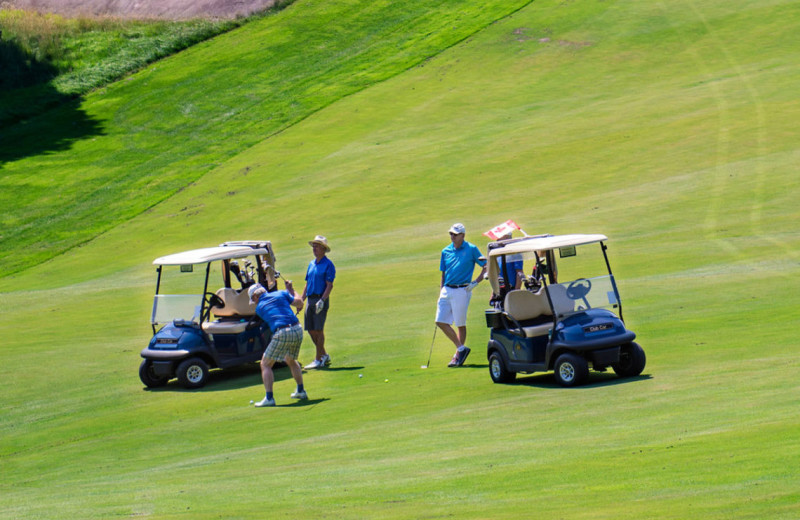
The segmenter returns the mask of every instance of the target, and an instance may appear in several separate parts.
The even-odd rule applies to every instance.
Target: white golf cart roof
[[[254,248],[247,246],[219,246],[206,248],[191,250],[160,257],[153,261],[153,265],[178,265],[201,264],[219,260],[236,259],[256,255],[268,255],[270,252],[262,248]]]
[[[561,235],[518,239],[502,247],[498,247],[489,251],[489,257],[495,257],[513,254],[521,254],[552,250],[565,247],[584,245],[608,240],[607,236],[600,234],[572,234],[568,235]]]

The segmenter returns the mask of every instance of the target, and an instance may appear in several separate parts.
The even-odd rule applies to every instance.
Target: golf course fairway
[[[299,0],[282,10],[182,52],[45,115],[0,131],[0,260],[0,519],[69,518],[235,519],[239,518],[434,519],[798,519],[800,509],[800,442],[797,278],[800,274],[798,102],[800,4],[786,0],[411,1]],[[529,233],[601,233],[609,236],[608,251],[625,309],[625,321],[647,353],[647,367],[636,379],[592,372],[588,384],[565,390],[549,372],[520,377],[513,385],[492,384],[486,359],[488,283],[477,286],[468,313],[470,357],[461,368],[446,368],[454,347],[439,333],[426,371],[440,278],[438,257],[453,222],[464,222],[468,239],[486,253],[484,231],[510,218]],[[287,369],[276,370],[276,409],[253,408],[264,392],[258,366],[212,372],[208,386],[189,392],[175,382],[147,391],[138,378],[139,353],[150,339],[156,257],[233,240],[270,239],[280,273],[300,287],[311,255],[308,240],[326,235],[337,270],[326,332],[331,368],[304,373],[309,402],[291,403],[293,382]],[[299,359],[309,363],[314,349],[306,334]]]

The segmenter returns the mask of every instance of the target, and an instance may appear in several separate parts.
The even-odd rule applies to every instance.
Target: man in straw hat
[[[448,366],[453,367],[462,366],[471,350],[465,346],[467,331],[466,325],[468,307],[471,297],[471,291],[483,279],[486,272],[486,261],[477,247],[465,240],[465,228],[463,224],[457,222],[450,229],[451,244],[444,248],[441,253],[440,266],[441,275],[440,294],[437,307],[436,324],[456,346],[456,351]],[[476,263],[483,268],[477,278],[473,281],[472,277]],[[455,325],[456,331],[451,324]]]
[[[308,244],[312,247],[314,257],[309,264],[306,275],[306,285],[303,290],[302,296],[303,300],[308,299],[307,305],[304,317],[305,328],[308,332],[316,348],[315,360],[304,368],[308,369],[318,369],[323,368],[331,363],[331,359],[325,349],[325,343],[324,326],[330,304],[329,296],[332,290],[336,272],[334,264],[326,255],[331,249],[328,244],[326,237],[318,235]]]

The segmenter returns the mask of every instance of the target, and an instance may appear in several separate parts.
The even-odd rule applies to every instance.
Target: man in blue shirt
[[[302,294],[302,300],[308,299],[308,303],[304,317],[305,328],[308,332],[316,349],[315,360],[304,368],[308,369],[319,369],[331,364],[331,359],[325,348],[324,326],[330,304],[329,298],[336,274],[335,266],[326,255],[331,249],[328,245],[326,237],[318,235],[309,244],[312,248],[314,257],[309,264],[306,275],[306,285]]]
[[[276,405],[273,394],[274,374],[272,368],[277,360],[284,360],[290,369],[293,377],[298,385],[295,392],[291,394],[291,398],[303,400],[308,398],[304,389],[302,371],[297,360],[304,333],[291,307],[295,307],[300,311],[303,307],[303,301],[295,292],[290,281],[285,281],[286,290],[282,291],[267,292],[260,284],[251,285],[248,290],[251,301],[256,303],[256,314],[267,323],[272,332],[272,338],[261,360],[262,379],[266,390],[265,398],[254,405],[258,407],[270,407]]]
[[[440,262],[440,269],[442,273],[436,319],[436,324],[455,345],[457,349],[448,366],[453,367],[462,366],[471,351],[465,345],[467,333],[466,325],[468,308],[473,288],[482,281],[486,272],[486,261],[477,247],[470,243],[465,241],[465,228],[463,224],[457,222],[450,229],[451,244],[442,250]],[[473,281],[474,268],[476,264],[483,268],[477,278]],[[458,328],[457,332],[452,325]]]
[[[505,269],[501,259],[497,258],[498,271],[503,279],[503,286],[506,292],[511,290],[520,289],[524,278],[523,263],[521,255],[509,255],[505,257]],[[497,240],[499,241],[510,240],[513,235],[509,232]]]

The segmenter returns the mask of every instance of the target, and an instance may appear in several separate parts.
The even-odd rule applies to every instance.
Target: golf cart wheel
[[[493,352],[489,358],[489,368],[491,377],[494,383],[509,383],[514,381],[516,376],[516,372],[510,372],[506,367],[501,356],[497,352]]]
[[[179,381],[184,387],[189,389],[203,387],[206,383],[208,378],[209,370],[208,365],[202,360],[198,358],[189,358],[180,363],[177,370],[177,377]]]
[[[621,377],[634,377],[640,375],[644,369],[646,364],[646,357],[644,352],[640,345],[636,342],[632,342],[622,346],[620,350],[620,358],[618,363],[612,366],[615,373]]]
[[[584,383],[588,377],[589,370],[587,361],[583,358],[575,354],[565,353],[558,357],[554,369],[554,375],[557,382],[564,387],[571,387],[580,385]]]
[[[154,388],[164,386],[168,382],[169,378],[168,376],[160,376],[156,375],[153,366],[152,361],[145,359],[140,365],[139,372],[140,380],[149,388]]]

